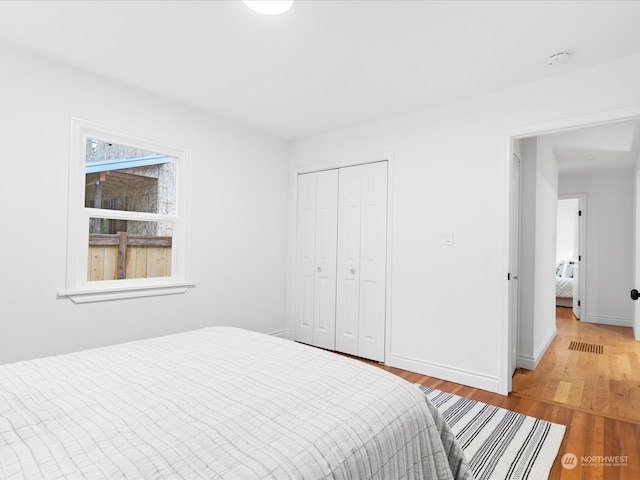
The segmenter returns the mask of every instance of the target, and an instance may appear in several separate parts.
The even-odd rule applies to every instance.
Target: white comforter
[[[0,477],[8,479],[236,479],[359,479],[470,478],[469,470],[453,435],[416,386],[377,368],[341,356],[277,338],[233,328],[213,327],[186,333],[76,353],[0,366]]]
[[[573,297],[573,278],[565,277],[556,277],[556,297],[570,298]]]

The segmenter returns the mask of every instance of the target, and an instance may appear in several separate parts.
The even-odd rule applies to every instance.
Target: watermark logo
[[[564,469],[570,470],[575,468],[579,465],[582,467],[628,467],[629,455],[589,455],[577,457],[574,453],[566,453],[561,458],[561,464]]]
[[[562,456],[561,461],[562,467],[569,470],[574,468],[578,465],[578,460],[576,455],[572,453],[567,453]]]
[[[628,455],[590,455],[588,456],[581,456],[581,465],[586,467],[590,466],[607,467],[628,467],[629,457]]]

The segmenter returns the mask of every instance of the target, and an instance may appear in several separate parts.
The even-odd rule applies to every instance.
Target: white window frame
[[[139,136],[120,130],[77,118],[71,118],[67,243],[67,266],[65,288],[58,292],[58,296],[70,298],[74,303],[81,303],[184,293],[196,284],[188,280],[187,271],[188,207],[191,158],[191,149],[186,147]],[[89,138],[158,153],[176,158],[176,206],[174,214],[160,214],[129,211],[117,211],[117,218],[141,221],[171,221],[173,224],[171,277],[162,277],[97,281],[89,281],[87,277],[89,226],[90,218],[114,218],[113,211],[84,207],[85,184],[86,144]]]

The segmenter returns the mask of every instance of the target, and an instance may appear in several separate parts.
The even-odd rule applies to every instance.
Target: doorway
[[[575,318],[580,319],[583,307],[586,303],[584,282],[586,274],[588,260],[586,254],[586,220],[587,216],[586,205],[586,194],[559,194],[558,199],[556,249],[556,306],[571,309]]]
[[[510,165],[510,192],[514,190],[514,173],[513,153],[527,151],[523,141],[552,153],[554,157],[541,176],[548,184],[529,186],[529,193],[539,194],[547,188],[549,200],[554,194],[556,203],[562,187],[566,193],[566,182],[560,181],[569,171],[580,172],[603,172],[624,168],[632,179],[628,202],[631,208],[625,219],[632,229],[636,222],[636,215],[640,216],[640,193],[637,186],[640,181],[639,155],[640,136],[638,132],[640,108],[630,116],[626,110],[617,118],[604,118],[584,123],[576,122],[550,128],[540,128],[511,136]],[[544,199],[536,204],[534,197],[533,210],[527,208],[526,201],[521,197],[515,203],[510,193],[510,274],[515,266],[520,269],[515,282],[509,284],[509,310],[508,347],[505,351],[507,368],[505,383],[507,391],[511,391],[511,376],[516,367],[533,369],[555,336],[555,302],[553,298],[540,302],[540,283],[545,289],[553,279],[541,281],[542,265],[555,263],[555,241],[553,248],[542,248],[543,257],[553,251],[552,260],[538,258],[541,248],[522,241],[522,237],[533,238],[540,237],[540,229],[544,235],[557,233],[557,210],[548,216],[544,212]],[[629,315],[600,315],[596,308],[602,306],[595,302],[590,316],[586,320],[590,322],[616,324],[634,327],[636,338],[640,338],[639,315],[634,314],[636,306],[629,300],[629,288],[617,289],[620,304],[626,302]],[[628,235],[630,254],[629,270],[625,273],[628,283],[637,287],[637,279],[640,274],[640,257],[638,245],[639,234],[633,228]],[[520,165],[522,172],[519,189],[526,195],[527,169],[540,179],[540,172],[537,165],[532,166],[525,152]],[[591,134],[599,130],[605,137],[606,148],[599,152],[593,144],[600,138]],[[582,275],[578,284],[578,300],[585,297],[587,290],[584,286],[587,275]],[[527,311],[533,304],[547,320],[540,328],[539,318]],[[579,305],[578,316],[588,313],[584,299]],[[513,231],[522,232],[520,241],[514,240]],[[584,245],[580,250],[582,260],[586,261]],[[585,142],[581,147],[577,142],[582,138]],[[612,142],[618,142],[618,147],[611,147]],[[514,208],[519,209],[519,215],[514,215]],[[580,229],[586,230],[586,220]],[[587,235],[583,234],[581,238],[586,241]],[[517,291],[514,301],[514,284]],[[582,274],[587,272],[582,264]],[[584,157],[589,150],[592,155]],[[514,262],[514,251],[518,257]],[[531,216],[537,217],[532,223]],[[595,268],[603,266],[596,263]],[[529,216],[530,225],[526,224]]]

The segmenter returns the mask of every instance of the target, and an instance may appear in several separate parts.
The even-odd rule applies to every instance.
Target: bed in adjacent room
[[[31,478],[216,479],[358,479],[471,478],[462,450],[444,420],[417,386],[375,367],[339,355],[270,336],[230,327],[211,327],[190,332],[0,366],[0,477],[10,479]]]
[[[573,271],[574,261],[570,259],[558,261],[556,267],[556,306],[569,307],[573,307],[573,282],[574,284]]]

